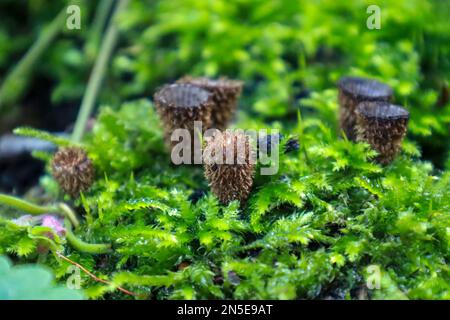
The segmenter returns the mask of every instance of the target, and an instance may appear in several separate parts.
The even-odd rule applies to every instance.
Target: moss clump
[[[364,101],[390,101],[392,97],[392,90],[389,86],[374,80],[357,77],[343,77],[338,81],[339,93],[340,115],[340,125],[349,140],[356,140],[356,133],[355,129],[356,125],[356,116],[355,111],[358,104]]]
[[[401,147],[401,142],[406,134],[409,117],[409,112],[402,107],[383,102],[364,102],[359,104],[356,110],[356,132],[357,140],[369,143],[379,154],[376,159],[383,164],[387,164],[391,162],[398,153]]]
[[[413,299],[450,299],[448,243],[450,180],[448,171],[437,176],[431,163],[411,159],[410,148],[384,168],[371,161],[377,155],[366,142],[354,143],[337,137],[329,128],[330,122],[304,117],[305,124],[301,131],[294,132],[300,137],[302,152],[285,154],[280,152],[279,172],[271,176],[258,176],[256,166],[252,189],[244,207],[235,201],[223,205],[212,191],[196,200],[191,197],[193,190],[207,190],[207,182],[200,167],[171,166],[161,152],[163,142],[155,109],[148,101],[133,101],[125,104],[115,111],[107,107],[102,108],[92,132],[83,143],[101,176],[76,204],[86,219],[74,232],[88,243],[111,243],[114,251],[97,257],[64,245],[65,254],[100,277],[111,280],[113,286],[100,284],[83,275],[83,288],[90,298],[130,298],[113,287],[120,286],[151,299],[324,299],[356,299],[363,297],[374,299],[408,298]],[[8,223],[0,229],[0,253],[17,253],[21,260],[35,261],[39,240],[29,229]],[[65,282],[67,266],[50,255],[45,263],[55,271],[60,282]],[[373,269],[380,270],[380,289],[366,289]],[[314,109],[329,113],[337,103],[336,99],[324,107],[320,99],[310,102]],[[41,180],[47,194],[57,199],[53,181],[47,177]],[[242,195],[247,188],[237,185],[237,193]],[[322,100],[328,93],[318,92]]]

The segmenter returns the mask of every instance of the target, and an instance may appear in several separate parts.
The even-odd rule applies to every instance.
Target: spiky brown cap
[[[52,166],[52,173],[62,189],[68,194],[74,198],[78,197],[81,191],[86,191],[93,184],[95,171],[91,161],[88,157],[85,151],[77,147],[60,148],[54,156],[51,166]]]
[[[409,112],[403,108],[386,102],[369,102],[361,102],[356,109],[357,121],[356,129],[358,141],[364,141],[370,144],[379,154],[376,160],[383,164],[387,164],[391,162],[399,151],[401,147],[401,142],[407,131],[407,126],[409,118]]]
[[[164,127],[166,144],[170,149],[174,144],[170,139],[172,132],[177,128],[190,130],[192,142],[194,138],[194,121],[201,121],[202,125],[203,131],[209,128],[211,124],[211,110],[213,106],[212,96],[208,91],[196,86],[188,84],[171,84],[163,87],[155,93],[154,98],[157,111],[163,123]]]
[[[224,130],[226,129],[234,114],[237,106],[238,99],[242,91],[243,83],[242,81],[226,79],[227,78],[211,79],[204,77],[194,78],[187,76],[177,81],[179,83],[186,83],[198,86],[211,92],[213,95],[214,106],[211,114],[212,122],[212,127],[220,130]]]
[[[355,111],[358,104],[364,101],[384,101],[388,102],[391,101],[393,91],[389,86],[375,80],[356,77],[343,77],[338,81],[339,93],[340,115],[340,125],[349,140],[356,140],[356,133],[355,129],[356,121],[356,116]]]
[[[253,184],[253,177],[255,165],[255,158],[256,154],[248,136],[241,132],[226,131],[222,133],[218,133],[213,137],[207,139],[207,144],[204,151],[204,160],[205,176],[209,182],[212,191],[222,203],[227,204],[234,200],[238,200],[242,203],[245,202],[249,195]]]

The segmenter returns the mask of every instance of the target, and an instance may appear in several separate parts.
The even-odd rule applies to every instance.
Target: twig
[[[88,83],[86,91],[82,101],[72,136],[72,141],[77,143],[81,141],[85,130],[86,124],[93,109],[103,79],[105,74],[107,65],[117,41],[119,32],[116,23],[116,19],[120,12],[122,12],[126,7],[129,0],[120,0],[109,23],[105,37],[102,43],[100,53],[96,61]]]
[[[115,286],[110,282],[99,278],[92,273],[84,267],[78,263],[72,260],[58,252],[56,252],[56,255],[71,264],[77,267],[84,272],[89,276],[96,281],[110,286]],[[116,289],[128,295],[135,296],[143,296],[142,294],[138,294],[127,290],[117,285]]]

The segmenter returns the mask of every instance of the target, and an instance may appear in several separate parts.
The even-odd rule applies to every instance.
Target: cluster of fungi
[[[389,86],[374,80],[355,77],[344,77],[338,82],[340,111],[340,126],[347,138],[353,141],[365,141],[379,154],[375,160],[382,164],[389,164],[400,150],[402,140],[406,134],[409,114],[403,107],[391,104],[393,92]],[[214,128],[222,131],[226,130],[236,110],[243,84],[241,81],[222,78],[218,79],[184,77],[172,84],[164,85],[153,95],[157,112],[163,124],[165,141],[168,149],[173,148],[174,142],[170,140],[175,129],[187,129],[193,138],[196,133],[194,129],[194,121],[202,121],[202,134],[208,129]],[[222,134],[214,135],[205,139],[204,154],[209,156],[203,158],[205,176],[209,183],[212,191],[223,204],[238,200],[242,203],[246,201],[252,189],[255,166],[253,162],[255,150],[249,136],[241,132],[227,131]],[[94,168],[85,151],[78,147],[60,148],[52,160],[52,172],[62,189],[74,198],[90,187],[94,179]],[[224,161],[225,154],[231,150],[234,155],[243,155],[239,161],[235,158],[230,162]],[[298,140],[293,140],[287,143],[285,152],[298,147]],[[192,141],[186,148],[193,152],[194,145]],[[219,155],[214,150],[222,150]],[[271,140],[268,135],[265,140]]]
[[[187,129],[192,137],[197,133],[194,129],[194,121],[202,121],[202,134],[209,129],[216,129],[223,134],[217,134],[206,139],[205,154],[214,155],[214,159],[203,159],[205,176],[210,184],[212,191],[222,203],[228,203],[234,200],[239,200],[242,204],[248,198],[253,184],[254,164],[251,157],[254,153],[253,146],[250,141],[249,137],[240,132],[235,132],[226,130],[235,112],[242,89],[243,84],[241,81],[222,78],[215,80],[204,78],[183,77],[174,84],[165,85],[155,93],[154,98],[156,109],[163,123],[167,148],[172,148],[176,142],[170,140],[174,130],[180,128]],[[234,158],[230,162],[225,161],[225,153],[230,152],[236,156],[240,154],[245,155],[240,162]],[[189,152],[194,157],[194,143],[192,138],[190,144],[183,149]],[[214,150],[223,150],[223,154],[214,154]]]
[[[378,152],[377,161],[384,165],[388,164],[393,160],[400,150],[402,140],[406,134],[409,117],[409,112],[402,107],[391,103],[392,100],[393,90],[387,85],[377,81],[358,77],[344,77],[338,82],[339,92],[340,116],[340,123],[341,127],[348,139],[355,141],[361,141],[369,143],[373,149]]]

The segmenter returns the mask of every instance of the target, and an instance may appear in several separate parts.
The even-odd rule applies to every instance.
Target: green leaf
[[[53,283],[53,275],[49,270],[39,265],[24,265],[12,267],[8,259],[4,256],[0,256],[0,300],[81,300],[84,296],[81,291],[72,290],[61,286],[55,286]]]

